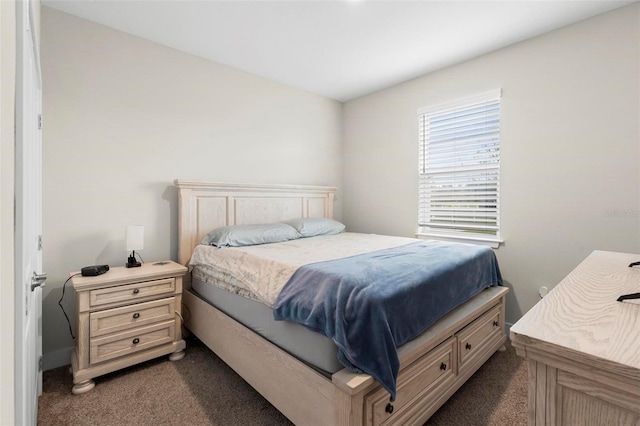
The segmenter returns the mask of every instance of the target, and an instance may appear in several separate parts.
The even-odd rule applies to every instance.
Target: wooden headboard
[[[178,207],[178,255],[180,264],[187,265],[196,246],[207,233],[218,227],[231,225],[269,223],[303,217],[318,217],[333,218],[333,204],[336,187],[314,186],[222,183],[197,181],[175,180],[174,184],[178,189],[179,196]]]

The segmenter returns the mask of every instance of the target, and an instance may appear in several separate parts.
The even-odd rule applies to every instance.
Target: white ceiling
[[[124,32],[340,101],[345,101],[478,56],[500,48],[634,2],[606,0],[524,1],[505,0],[501,1],[370,1],[363,0],[339,1],[301,0],[293,1],[117,0],[70,1],[66,0],[42,0],[43,5],[111,27]]]

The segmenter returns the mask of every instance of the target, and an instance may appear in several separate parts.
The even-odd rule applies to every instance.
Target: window
[[[500,140],[500,89],[457,101],[418,110],[419,126],[419,235],[471,240],[498,244],[500,240],[499,216]]]

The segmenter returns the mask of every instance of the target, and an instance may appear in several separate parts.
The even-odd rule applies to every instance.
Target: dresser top
[[[531,345],[541,344],[546,347],[556,347],[566,355],[578,354],[586,361],[592,359],[596,362],[602,361],[633,369],[640,369],[640,300],[617,302],[620,295],[640,292],[640,267],[629,268],[629,264],[640,260],[640,255],[601,251],[594,251],[559,284],[517,322],[511,329],[511,338],[515,345]]]
[[[181,276],[187,273],[188,269],[184,266],[172,261],[146,262],[139,267],[130,268],[122,267],[111,267],[106,273],[96,276],[84,276],[76,275],[81,272],[74,272],[71,282],[74,288],[78,291],[103,287],[107,285],[111,286],[150,280]]]

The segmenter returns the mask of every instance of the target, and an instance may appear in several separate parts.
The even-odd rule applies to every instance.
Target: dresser
[[[78,318],[75,350],[72,355],[73,394],[86,393],[95,386],[93,378],[160,356],[170,354],[169,360],[176,361],[184,356],[185,343],[181,336],[182,280],[188,268],[171,261],[163,261],[144,264],[135,268],[116,267],[101,275],[92,277],[72,274],[71,283],[76,292],[76,303]]]
[[[528,425],[583,425],[640,425],[640,300],[618,302],[617,298],[622,295],[640,292],[640,267],[630,268],[629,264],[640,260],[640,255],[600,251],[595,251],[513,326],[510,333],[511,341],[518,354],[527,359],[529,384],[528,395]]]

